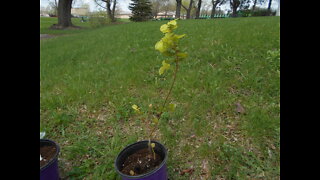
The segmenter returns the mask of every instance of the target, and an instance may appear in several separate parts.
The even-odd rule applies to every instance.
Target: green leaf
[[[170,32],[169,26],[166,24],[165,24],[160,27],[160,31],[163,33],[167,33]]]
[[[167,49],[163,41],[162,40],[158,41],[155,45],[155,49],[161,52],[162,53],[166,51]]]
[[[168,106],[168,110],[172,112],[175,110],[176,106],[176,104],[170,103]]]
[[[186,53],[181,52],[176,54],[178,55],[177,56],[182,59],[183,59],[187,58],[188,54]]]
[[[166,70],[170,69],[170,64],[166,63],[166,61],[163,61],[162,64],[162,66],[159,70],[159,74],[162,75]]]
[[[153,121],[156,125],[157,123],[158,125],[159,119],[155,117],[154,119],[153,117]]]
[[[183,38],[186,34],[181,34],[183,35],[175,35],[176,38],[179,39]]]

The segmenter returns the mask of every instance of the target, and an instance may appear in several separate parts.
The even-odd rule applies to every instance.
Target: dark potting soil
[[[42,160],[40,162],[40,168],[44,166],[52,159],[53,159],[56,152],[56,147],[54,146],[43,146],[45,147],[40,147],[40,154],[42,158]]]
[[[135,176],[147,173],[151,171],[159,166],[163,160],[156,152],[155,155],[155,160],[152,152],[150,152],[149,148],[144,148],[146,149],[142,149],[131,155],[127,157],[127,158],[125,161],[122,166],[124,168],[120,171],[123,173],[129,175],[133,175],[129,173],[131,172],[130,171],[134,172],[134,176]]]

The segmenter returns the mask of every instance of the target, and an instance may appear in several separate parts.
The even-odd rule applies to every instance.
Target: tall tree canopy
[[[129,19],[132,21],[146,21],[150,19],[152,19],[152,6],[149,0],[131,0],[132,2],[131,4],[130,2],[129,8],[132,12],[132,16]]]

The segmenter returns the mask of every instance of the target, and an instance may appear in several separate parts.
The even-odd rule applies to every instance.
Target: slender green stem
[[[178,61],[178,57],[176,57],[176,61],[175,62],[176,64],[174,74],[172,83],[168,93],[166,97],[162,107],[161,110],[161,111],[158,115],[158,124],[160,119],[164,111],[165,106],[172,91],[174,85],[176,81],[177,74],[179,67]],[[149,138],[150,136],[151,138],[154,132],[156,127],[155,125],[154,128],[151,130]]]
[[[170,89],[167,95],[163,105],[161,111],[159,119],[160,119],[161,116],[163,112],[164,108],[171,93],[176,80],[176,76],[178,69],[178,61],[176,61],[176,68],[175,68],[173,81],[171,85]]]

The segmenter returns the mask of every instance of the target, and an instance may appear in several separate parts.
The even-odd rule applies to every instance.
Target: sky
[[[131,0],[118,0],[117,2],[120,8],[123,13],[130,13],[130,9],[129,11],[128,7]],[[89,4],[90,10],[91,11],[96,11],[98,8],[95,3],[94,0],[78,0],[76,1],[84,3]],[[40,0],[40,7],[44,7],[48,6],[48,2],[51,0]],[[278,1],[280,0],[273,0],[271,8],[276,10],[278,7]],[[228,5],[223,5],[222,7],[221,5],[221,10],[226,10],[230,9],[230,6]],[[266,3],[262,5],[256,5],[259,7],[267,8],[268,4],[269,3]],[[209,0],[205,0],[203,1],[207,1]]]

